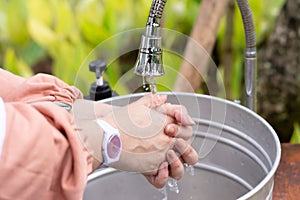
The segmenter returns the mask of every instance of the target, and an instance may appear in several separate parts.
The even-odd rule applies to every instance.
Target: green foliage
[[[26,63],[25,63],[21,60],[16,58],[15,52],[10,48],[8,48],[5,53],[4,58],[4,65],[9,67],[6,69],[14,73],[22,72],[21,73],[21,75],[25,77],[29,77],[33,75],[31,70]]]
[[[31,67],[43,60],[50,57],[52,61],[52,73],[59,78],[70,84],[74,84],[75,79],[78,71],[91,51],[99,44],[115,34],[134,28],[144,27],[152,1],[146,0],[128,0],[124,1],[118,0],[113,1],[109,0],[28,0],[24,1],[18,0],[0,0],[0,66],[22,76],[29,76],[33,74]],[[199,0],[174,0],[166,5],[166,13],[164,21],[166,27],[188,33],[192,26],[198,10]],[[122,63],[115,61],[109,68],[106,78],[114,85],[122,74],[120,70]],[[85,79],[90,78],[89,80],[79,80],[83,90],[96,78],[92,74],[81,78]],[[122,43],[116,43],[101,53],[110,53],[114,54],[117,50],[122,48]]]
[[[294,126],[294,132],[293,134],[290,142],[292,143],[296,143],[299,144],[300,142],[300,127],[298,123],[295,123]]]
[[[179,1],[177,0],[173,0],[167,2],[165,10],[165,27],[168,28],[175,30],[184,34],[190,35],[189,34],[197,17],[199,9],[199,1],[191,0],[183,0]]]
[[[22,0],[21,3],[17,0],[13,0],[9,3],[7,2],[8,5],[5,6],[7,15],[6,27],[7,29],[7,35],[9,39],[13,44],[17,45],[21,45],[25,43],[29,38],[29,35],[27,30],[26,27],[25,21],[26,13],[23,8],[24,7],[24,3]]]
[[[48,57],[52,59],[52,73],[69,84],[75,84],[86,93],[90,83],[95,79],[94,74],[88,72],[88,59],[93,58],[90,54],[96,46],[118,33],[135,28],[144,28],[152,1],[148,0],[30,0],[23,1],[19,0],[0,0],[0,65],[17,74],[28,77],[33,74],[31,67]],[[198,14],[200,0],[173,0],[166,3],[163,21],[164,27],[189,35]],[[267,0],[263,1],[255,0],[250,0],[254,15],[257,34],[259,44],[271,32],[273,23],[284,0]],[[240,95],[242,78],[242,66],[244,46],[244,34],[240,15],[238,9],[236,9],[233,40],[234,54],[234,63],[232,75],[232,81],[234,97],[238,99]],[[125,71],[131,68],[119,60],[111,61],[105,77],[113,87]],[[125,48],[133,42],[140,42],[129,38],[128,41],[118,41],[99,52],[100,56],[106,54],[117,54],[120,49]],[[171,65],[167,70],[178,69],[182,60],[169,53],[164,53],[164,62]],[[176,75],[163,77],[157,81],[170,86],[175,81]],[[225,22],[223,21],[218,36],[220,50],[224,41]],[[170,38],[167,45],[171,46],[178,41]],[[84,75],[79,78],[78,74],[80,69]],[[126,88],[122,88],[120,93],[126,93]]]

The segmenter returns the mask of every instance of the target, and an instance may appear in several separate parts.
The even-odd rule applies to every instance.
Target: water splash
[[[195,170],[194,166],[190,165],[189,165],[185,163],[184,166],[186,171],[189,175],[194,176],[195,174]]]
[[[163,199],[161,200],[168,200],[167,191],[167,190],[166,186],[162,187],[164,188],[158,189],[163,195]]]
[[[177,180],[173,179],[174,178],[169,178],[168,182],[169,190],[178,194],[180,192],[179,189],[178,185]]]

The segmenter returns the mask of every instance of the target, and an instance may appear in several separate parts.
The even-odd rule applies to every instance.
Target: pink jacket
[[[3,100],[4,104],[6,125],[2,150],[0,157],[0,199],[12,199],[16,200],[23,199],[31,199],[29,200],[41,199],[45,200],[50,199],[58,200],[63,199],[77,200],[82,198],[87,179],[87,175],[92,171],[92,158],[83,146],[77,134],[73,118],[67,110],[53,103],[58,102],[72,106],[73,101],[78,98],[82,98],[81,92],[74,87],[69,86],[60,80],[50,75],[39,74],[31,78],[27,79],[16,76],[4,70],[0,69],[0,96]]]

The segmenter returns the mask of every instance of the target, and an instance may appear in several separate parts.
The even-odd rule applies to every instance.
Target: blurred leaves
[[[29,39],[29,35],[26,26],[26,12],[24,9],[24,1],[12,0],[8,2],[7,1],[4,5],[6,16],[6,24],[5,22],[7,34],[6,36],[13,44],[18,45],[22,45]]]
[[[4,58],[4,66],[10,66],[6,69],[13,73],[21,73],[20,75],[24,77],[29,77],[33,75],[33,74],[30,68],[23,60],[19,60],[18,57],[17,59],[15,53],[12,48],[8,48],[5,53]]]
[[[81,1],[76,7],[76,11],[77,15],[76,16],[79,27],[81,30],[83,35],[87,40],[89,42],[96,45],[97,44],[102,41],[108,37],[109,37],[109,33],[105,27],[103,26],[104,22],[103,22],[105,11],[104,5],[99,1],[95,0],[88,0],[86,1]]]
[[[99,44],[114,35],[135,28],[144,28],[152,1],[148,0],[67,0],[28,0],[24,1],[18,0],[0,0],[0,65],[7,69],[14,68],[13,72],[22,75],[28,75],[32,73],[29,66],[33,66],[42,60],[50,57],[52,61],[52,73],[66,82],[73,85],[76,78],[76,74],[83,63],[93,49]],[[173,0],[166,5],[162,23],[164,27],[180,32],[187,35],[189,34],[197,17],[200,3],[200,0]],[[279,11],[284,0],[278,0],[274,1],[268,0],[263,1],[253,0],[249,0],[250,4],[252,8],[256,27],[258,41],[260,44],[271,31],[275,19]],[[240,15],[236,8],[233,40],[234,62],[232,73],[232,88],[235,98],[240,99],[243,74],[242,66],[243,64],[243,52],[245,45],[243,27]],[[125,70],[120,61],[114,61],[109,67],[106,78],[114,85]],[[134,41],[117,41],[99,54],[117,54],[118,49],[125,48]],[[225,21],[223,21],[218,36],[218,49],[222,48],[222,44],[224,43]],[[167,43],[169,47],[179,42],[170,37]],[[168,63],[175,59],[171,55],[165,54],[164,58]],[[170,84],[176,76],[164,77],[164,81]],[[178,60],[171,65],[177,68],[180,66],[181,60]],[[86,86],[94,80],[81,80],[83,85],[85,81]],[[94,75],[87,75],[82,79],[86,79]],[[16,60],[9,62],[6,60]]]
[[[55,12],[54,12],[52,4],[53,1],[49,0],[50,1],[38,0],[28,0],[24,1],[26,5],[23,8],[27,10],[29,17],[39,21],[41,23],[48,27],[51,27],[53,22],[53,16]]]
[[[300,142],[300,127],[298,123],[295,123],[294,126],[294,132],[293,134],[290,142],[292,143],[296,143],[299,144]]]
[[[59,78],[70,84],[74,84],[74,79],[76,79],[76,74],[85,59],[94,48],[99,44],[115,34],[134,28],[144,28],[152,1],[146,0],[129,0],[125,1],[117,0],[113,1],[109,0],[28,0],[24,1],[18,0],[0,0],[0,65],[7,69],[12,70],[15,74],[26,75],[33,74],[31,67],[48,58],[52,59],[52,73]],[[177,30],[187,34],[190,30],[192,26],[198,11],[199,0],[173,0],[172,4],[167,2],[165,14],[164,25],[168,28]],[[114,62],[107,72],[107,78],[114,85],[124,70],[120,70],[122,63],[118,62]],[[102,53],[110,53],[115,54],[118,49],[123,48],[119,45],[130,45],[130,41],[117,41]],[[93,80],[86,80],[86,84],[90,84]]]
[[[28,29],[33,40],[42,46],[49,49],[51,52],[51,50],[58,41],[54,31],[52,30],[46,25],[42,22],[35,18],[30,18],[28,21]]]

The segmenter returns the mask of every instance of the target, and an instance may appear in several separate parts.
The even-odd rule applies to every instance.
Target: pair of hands
[[[110,125],[119,130],[122,142],[122,153],[119,161],[111,164],[111,167],[121,170],[140,173],[144,174],[148,181],[157,188],[163,187],[166,183],[169,176],[175,179],[181,179],[184,173],[183,162],[192,165],[196,163],[198,159],[198,155],[189,143],[192,133],[192,126],[194,122],[189,116],[184,106],[170,104],[166,103],[168,97],[164,95],[146,95],[137,101],[123,107],[112,106],[104,103],[78,99],[74,102],[72,112],[77,128],[78,134],[86,148],[94,158],[93,161],[93,169],[97,169],[99,165],[103,162],[101,145],[103,135],[101,130],[95,121],[97,119],[101,119],[109,123]]]
[[[193,166],[198,160],[198,156],[196,152],[191,146],[189,142],[192,135],[192,126],[194,123],[188,114],[185,107],[180,105],[174,105],[166,103],[168,97],[164,95],[154,95],[148,94],[137,101],[124,107],[116,107],[110,106],[102,107],[102,112],[96,108],[96,112],[100,118],[119,130],[123,146],[121,156],[119,161],[111,164],[111,167],[121,170],[142,173],[152,185],[158,188],[163,187],[166,183],[169,176],[178,180],[184,175],[184,169],[183,162]]]

